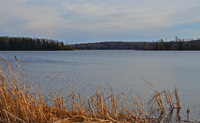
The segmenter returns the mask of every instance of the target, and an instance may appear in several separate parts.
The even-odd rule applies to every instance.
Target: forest
[[[200,50],[200,39],[181,39],[176,36],[175,35],[175,39],[170,41],[165,41],[167,40],[160,39],[156,41],[148,42],[143,41],[137,42],[127,42],[117,41],[119,42],[114,41],[106,42],[88,43],[76,44],[70,46],[74,48],[74,49],[83,50]]]
[[[0,50],[76,50],[125,50],[200,50],[200,40],[198,37],[195,41],[195,39],[181,39],[176,36],[175,36],[174,40],[168,41],[161,39],[160,39],[156,41],[149,42],[145,41],[132,42],[114,41],[100,42],[92,43],[72,44],[65,45],[62,41],[58,41],[50,39],[35,38],[25,37],[17,37],[1,36],[0,39]]]
[[[57,41],[50,39],[41,39],[37,38],[23,37],[15,37],[1,36],[0,39],[0,50],[74,50],[74,48],[72,48],[72,47],[68,45],[64,45],[64,43],[59,41]]]

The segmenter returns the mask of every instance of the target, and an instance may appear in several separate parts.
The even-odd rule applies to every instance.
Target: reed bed
[[[152,95],[147,103],[143,103],[143,102],[139,94],[135,96],[130,92],[129,97],[123,93],[119,95],[115,94],[111,86],[109,91],[105,89],[99,85],[96,86],[96,92],[92,96],[83,98],[82,99],[80,91],[76,93],[73,89],[66,85],[67,90],[68,88],[68,94],[62,94],[61,90],[59,95],[52,92],[48,97],[40,91],[37,91],[36,87],[27,74],[22,74],[20,67],[20,63],[15,56],[16,66],[9,63],[4,59],[0,56],[0,122],[37,122],[41,123],[46,122],[62,123],[75,122],[85,122],[89,123],[94,122],[110,122],[129,123],[127,122],[143,123],[172,122],[191,122],[188,117],[185,119],[181,118],[180,113],[181,108],[180,99],[177,88],[175,87],[173,92],[166,90],[159,92],[151,83],[147,82],[149,87],[152,92]]]

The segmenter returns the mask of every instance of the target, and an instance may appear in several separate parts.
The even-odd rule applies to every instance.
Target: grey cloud
[[[35,35],[52,36],[59,36],[63,35],[67,33],[72,35],[80,30],[89,34],[94,34],[94,36],[99,37],[106,34],[114,35],[119,33],[124,34],[131,32],[140,35],[146,36],[146,33],[154,35],[161,30],[178,25],[188,23],[192,23],[200,21],[200,17],[196,14],[200,11],[199,5],[200,1],[194,0],[189,1],[187,0],[167,0],[145,0],[141,1],[135,0],[126,0],[126,2],[117,0],[105,1],[96,1],[84,0],[80,1],[72,0],[67,1],[61,0],[53,1],[55,0],[43,0],[41,1],[37,0],[34,3],[27,0],[7,0],[5,1],[0,1],[0,32],[6,32],[19,33],[21,30],[21,34],[27,31],[30,35],[34,32]],[[18,30],[15,30],[17,26]],[[69,33],[69,32],[75,32],[73,33]]]

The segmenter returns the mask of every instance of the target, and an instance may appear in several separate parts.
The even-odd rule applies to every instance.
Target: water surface
[[[200,51],[144,51],[122,50],[112,50],[94,51],[90,51],[25,51],[11,52],[13,51],[0,52],[0,55],[10,62],[15,63],[14,56],[16,55],[20,61],[23,71],[25,68],[23,64],[29,62],[29,63],[34,80],[37,86],[41,85],[41,89],[49,92],[58,90],[58,88],[66,91],[64,86],[66,82],[69,86],[73,86],[76,91],[76,84],[77,82],[80,91],[83,96],[89,96],[93,91],[94,87],[88,85],[95,85],[99,84],[108,89],[110,85],[115,91],[119,95],[122,91],[126,94],[130,91],[135,94],[139,93],[143,99],[143,100],[147,100],[151,95],[151,91],[148,89],[147,84],[143,79],[152,83],[159,91],[164,89],[173,90],[175,85],[179,90],[181,102],[184,112],[188,106],[197,113],[199,108],[198,103],[200,100],[199,93],[200,95],[200,74]],[[51,75],[52,78],[57,78],[58,76],[64,80],[59,81],[46,78]]]

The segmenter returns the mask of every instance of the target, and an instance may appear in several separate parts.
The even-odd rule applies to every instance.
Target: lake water
[[[0,55],[10,62],[15,63],[14,56],[16,55],[20,61],[23,71],[25,71],[24,63],[28,60],[32,72],[34,80],[37,86],[41,85],[41,89],[49,92],[58,90],[58,88],[65,92],[66,88],[64,86],[66,82],[70,87],[72,86],[76,90],[76,82],[83,97],[84,96],[88,96],[92,94],[95,88],[93,86],[99,84],[108,89],[110,85],[116,93],[119,94],[123,91],[126,95],[130,91],[136,95],[139,93],[145,102],[151,96],[151,92],[147,86],[147,83],[143,79],[152,83],[158,90],[162,91],[164,88],[173,91],[174,89],[174,84],[179,90],[181,104],[183,107],[182,111],[185,111],[189,105],[192,112],[190,113],[195,113],[195,117],[198,115],[199,111],[198,101],[200,101],[200,88],[200,51],[144,51],[122,50],[106,50],[100,51],[92,50],[90,51],[35,51],[31,52],[27,51],[22,51],[14,52],[8,51],[0,52]],[[58,80],[53,80],[47,77],[56,78],[56,75],[59,75],[63,80],[59,81]]]

